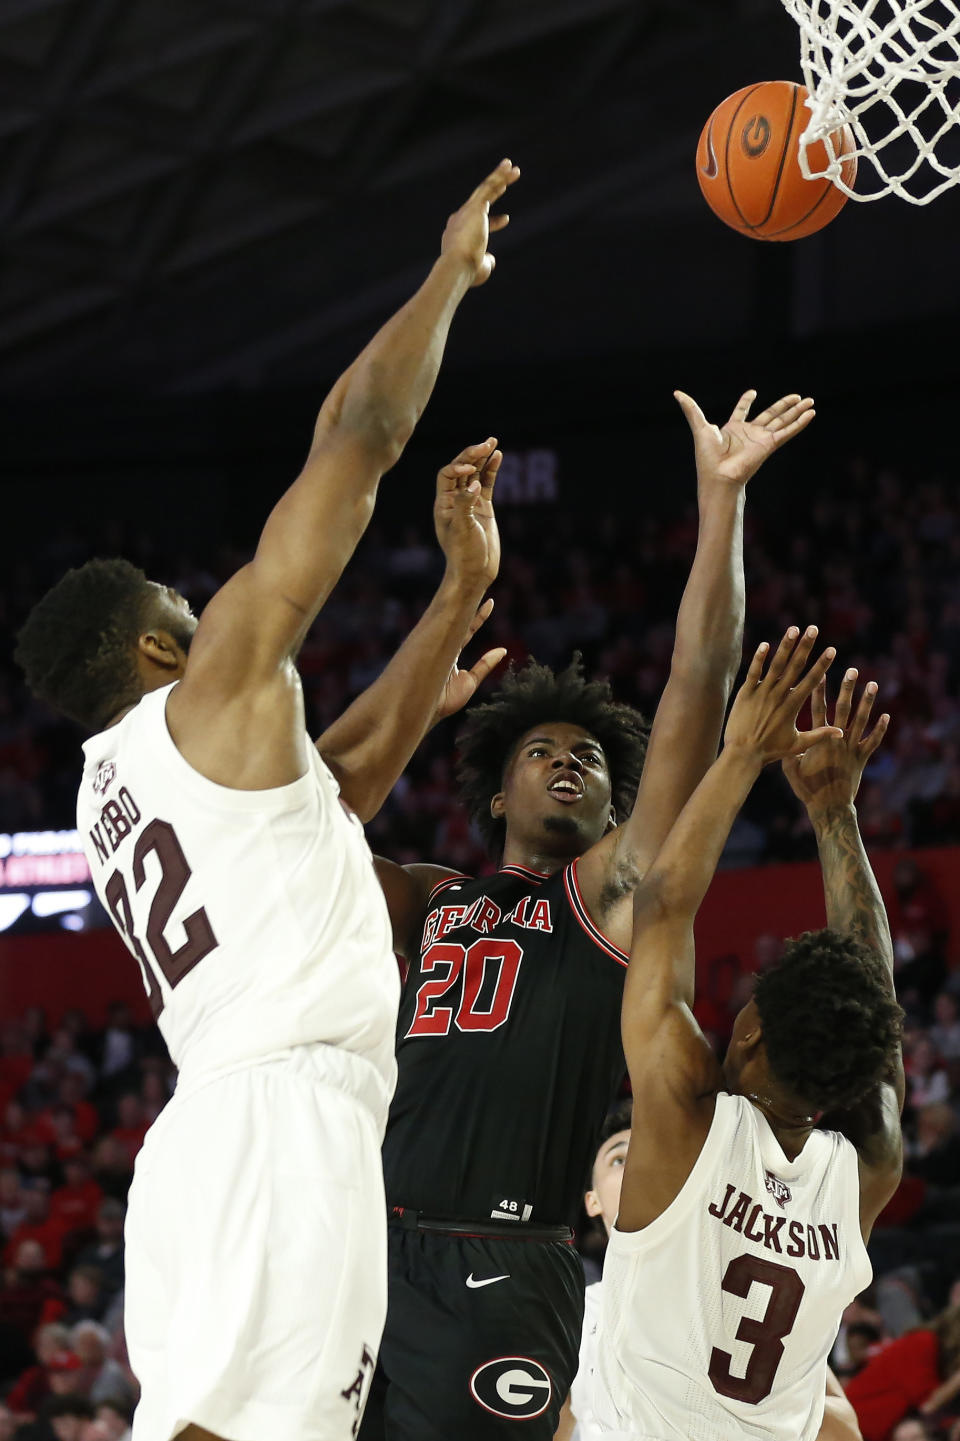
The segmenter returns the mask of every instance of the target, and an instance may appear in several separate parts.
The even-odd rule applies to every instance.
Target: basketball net
[[[892,193],[913,204],[924,205],[960,181],[960,7],[953,0],[781,0],[801,31],[801,66],[809,97],[810,119],[800,139],[800,167],[805,178],[830,178],[851,200],[870,201]],[[851,129],[857,158],[871,163],[881,187],[868,193],[855,193],[842,179],[839,148],[831,140],[831,134],[846,123]],[[810,163],[808,148],[819,141],[824,143],[828,163],[815,170]]]

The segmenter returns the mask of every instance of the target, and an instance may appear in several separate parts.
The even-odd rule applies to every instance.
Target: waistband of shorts
[[[390,1087],[375,1065],[360,1054],[320,1042],[277,1050],[258,1056],[227,1061],[211,1066],[191,1067],[188,1063],[180,1070],[173,1100],[181,1102],[225,1077],[242,1072],[252,1073],[273,1068],[282,1068],[285,1074],[301,1077],[314,1084],[327,1085],[353,1098],[370,1112],[382,1133],[390,1101]]]
[[[498,1222],[489,1220],[479,1221],[468,1219],[431,1216],[407,1207],[393,1206],[388,1208],[388,1224],[405,1229],[471,1238],[509,1239],[519,1241],[573,1243],[573,1231],[569,1226],[533,1224],[528,1222],[512,1221]]]

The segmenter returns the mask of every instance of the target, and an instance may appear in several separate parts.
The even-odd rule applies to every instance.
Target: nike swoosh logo
[[[706,143],[708,155],[707,160],[707,164],[701,167],[701,172],[706,178],[713,179],[718,175],[718,164],[714,148],[712,137],[713,122],[711,120],[706,139]]]
[[[471,1272],[466,1281],[466,1286],[471,1289],[480,1288],[508,1278],[510,1273],[490,1278],[476,1280]]]

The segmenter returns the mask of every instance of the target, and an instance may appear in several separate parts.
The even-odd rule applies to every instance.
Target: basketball
[[[808,122],[807,91],[803,85],[787,81],[771,81],[747,86],[726,98],[710,115],[700,136],[697,152],[697,177],[702,193],[716,216],[741,233],[761,240],[782,241],[798,239],[820,230],[836,217],[848,198],[830,179],[805,179],[799,162],[799,139]],[[844,157],[841,167],[842,181],[852,189],[857,170],[853,136],[846,124],[831,135],[835,155]],[[824,168],[829,160],[823,141],[809,147],[809,162],[812,169]]]

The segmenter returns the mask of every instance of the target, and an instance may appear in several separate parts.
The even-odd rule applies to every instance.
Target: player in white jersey
[[[622,1182],[630,1138],[632,1105],[628,1099],[611,1111],[605,1120],[592,1170],[591,1184],[583,1199],[587,1215],[598,1220],[609,1240],[618,1214]],[[586,1287],[583,1325],[577,1373],[561,1415],[555,1441],[602,1441],[603,1435],[595,1420],[593,1408],[594,1374],[596,1367],[597,1337],[603,1290],[602,1278]],[[827,1369],[824,1417],[818,1435],[818,1441],[863,1441],[856,1414],[833,1373]]]
[[[883,906],[860,840],[853,803],[863,768],[887,729],[886,715],[865,735],[876,690],[871,683],[853,712],[856,671],[846,672],[832,727],[827,726],[824,675],[834,655],[830,648],[805,671],[817,631],[812,626],[802,637],[791,627],[764,674],[767,646],[759,647],[729,716],[723,751],[685,807],[636,895],[633,945],[623,1004],[623,1039],[636,1104],[617,1218],[605,1259],[593,1410],[602,1435],[640,1441],[814,1441],[823,1420],[827,1360],[844,1307],[871,1279],[865,1240],[901,1175],[903,1073],[889,931]],[[766,762],[782,758],[795,791],[805,800],[819,843],[830,928],[787,942],[781,961],[758,978],[754,997],[738,1015],[722,1068],[694,1019],[694,921],[734,819]],[[814,730],[800,734],[795,719],[812,696]],[[824,1112],[829,1129],[815,1129]]]
[[[138,1158],[127,1217],[125,1327],[131,1363],[142,1390],[133,1426],[136,1440],[339,1441],[356,1431],[375,1362],[386,1306],[385,1217],[380,1147],[395,1076],[393,1035],[400,987],[388,919],[359,821],[377,808],[424,732],[487,582],[496,546],[493,522],[478,520],[497,469],[492,441],[477,449],[477,464],[454,465],[437,507],[451,577],[384,676],[312,747],[294,657],[369,521],[380,476],[396,462],[432,391],[452,317],[467,290],[490,277],[489,233],[507,221],[488,212],[520,172],[505,160],[447,222],[439,257],[419,292],[383,327],[323,402],[306,468],[273,509],[253,559],[213,597],[197,625],[184,600],[123,561],[94,561],[68,574],[38,603],[19,636],[18,657],[33,691],[89,729],[77,816],[98,893],[135,957],[179,1075],[177,1092],[150,1131]]]

